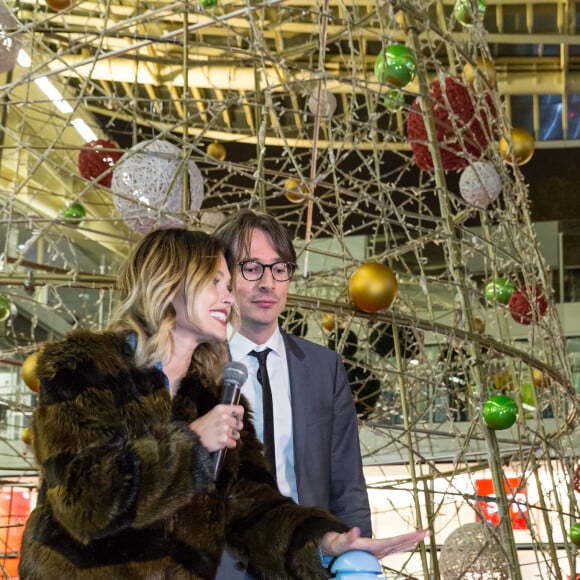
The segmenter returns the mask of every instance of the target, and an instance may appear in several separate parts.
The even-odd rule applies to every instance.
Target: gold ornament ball
[[[469,85],[473,88],[481,88],[485,87],[482,77],[484,77],[492,88],[497,87],[497,73],[495,65],[493,61],[486,57],[477,57],[473,63],[469,62],[465,64],[463,70],[465,78]]]
[[[351,300],[360,310],[368,313],[372,313],[389,308],[397,296],[398,288],[398,284],[396,276],[391,268],[381,263],[375,262],[364,263],[354,271],[349,280],[349,292]]]
[[[483,334],[485,332],[485,328],[486,326],[485,322],[482,318],[478,317],[474,317],[473,324],[473,328],[475,332],[479,334]]]
[[[213,142],[208,145],[207,150],[207,154],[215,159],[219,161],[223,161],[226,159],[227,153],[225,146],[221,143],[217,142]]]
[[[33,444],[33,432],[31,428],[27,426],[22,429],[21,434],[21,439],[25,444],[29,446]]]
[[[502,370],[494,375],[494,385],[497,390],[506,390],[510,391],[514,389],[514,379],[510,372],[506,370]]]
[[[330,332],[335,331],[340,328],[344,328],[345,325],[343,320],[339,317],[338,318],[332,313],[324,313],[322,317],[322,323],[321,321],[322,328],[326,331]]]
[[[513,128],[511,131],[511,137],[510,141],[503,136],[499,143],[499,152],[502,158],[509,164],[520,166],[530,161],[535,151],[535,140],[532,134],[526,130],[521,128]]]
[[[23,362],[21,368],[21,375],[24,382],[29,389],[34,392],[38,392],[40,387],[40,381],[36,373],[39,352],[37,351],[26,358]]]
[[[324,330],[329,331],[329,332],[335,329],[336,321],[334,314],[326,313],[322,315],[322,320],[321,324]]]
[[[532,370],[532,376],[533,382],[536,387],[547,387],[550,382],[549,377],[546,376],[543,371],[537,368],[533,367]]]
[[[290,178],[285,181],[284,186],[285,195],[286,199],[292,203],[301,203],[305,200],[308,195],[308,187],[300,182],[298,179]]]

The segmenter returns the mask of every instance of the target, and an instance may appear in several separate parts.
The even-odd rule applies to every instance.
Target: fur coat
[[[220,393],[203,385],[196,375],[186,375],[173,399],[169,396],[163,373],[155,367],[137,368],[134,362],[133,352],[123,335],[76,331],[63,340],[44,344],[37,369],[41,384],[38,406],[33,417],[34,451],[42,475],[38,503],[28,519],[21,549],[20,576],[21,580],[166,579],[214,579],[224,544],[249,560],[249,569],[256,577],[271,580],[328,578],[318,556],[318,541],[327,531],[344,531],[348,528],[322,509],[299,506],[280,494],[266,467],[246,402],[243,436],[235,449],[228,449],[218,481],[213,483],[211,455],[187,425],[219,403]]]

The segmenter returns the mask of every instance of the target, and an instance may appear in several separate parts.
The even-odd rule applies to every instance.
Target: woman
[[[380,557],[393,550],[393,541],[364,539],[323,510],[300,507],[281,495],[268,471],[246,405],[220,405],[221,375],[226,360],[226,324],[238,322],[227,267],[219,242],[205,234],[176,228],[151,232],[137,244],[119,277],[120,301],[107,332],[76,331],[63,340],[44,344],[36,371],[41,381],[38,407],[33,418],[35,456],[41,469],[42,483],[37,506],[28,520],[22,544],[20,571],[21,579],[214,579],[224,542],[249,558],[254,575],[264,578],[327,578],[327,573],[320,563],[320,554],[338,555],[349,549],[368,549]],[[212,481],[212,452],[228,448],[218,481]],[[419,541],[425,534],[411,537],[407,548]]]

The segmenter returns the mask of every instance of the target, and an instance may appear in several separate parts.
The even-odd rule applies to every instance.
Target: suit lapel
[[[293,427],[294,464],[299,500],[301,495],[301,476],[303,469],[304,452],[306,443],[306,426],[308,422],[309,405],[308,372],[305,354],[293,337],[282,331],[285,346],[289,372]]]

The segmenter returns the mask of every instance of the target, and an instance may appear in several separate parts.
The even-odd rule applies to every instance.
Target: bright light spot
[[[78,118],[72,120],[71,123],[84,140],[87,142],[96,140],[98,138],[97,136],[84,120]]]
[[[32,62],[27,52],[23,49],[22,48],[19,52],[17,60],[18,64],[19,64],[23,67],[30,67],[32,63]]]

